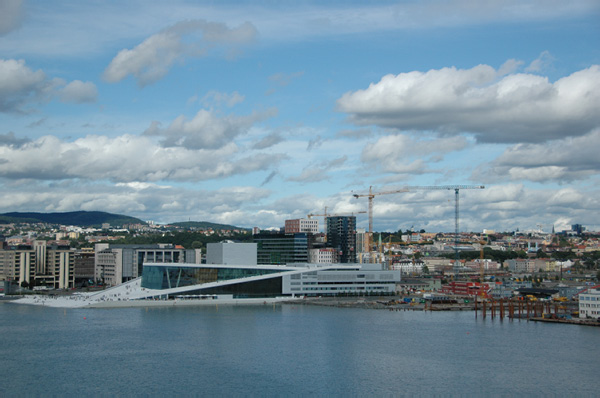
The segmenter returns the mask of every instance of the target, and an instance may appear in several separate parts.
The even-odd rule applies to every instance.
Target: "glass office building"
[[[307,233],[279,234],[266,233],[254,236],[254,240],[257,244],[257,264],[282,265],[292,263],[304,263],[308,262],[309,237]]]

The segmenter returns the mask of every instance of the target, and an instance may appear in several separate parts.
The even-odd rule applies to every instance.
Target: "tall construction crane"
[[[368,232],[366,242],[367,249],[370,253],[371,249],[371,239],[373,231],[373,200],[375,196],[390,194],[401,193],[410,191],[405,188],[399,190],[378,192],[372,192],[372,186],[369,186],[369,194],[353,194],[354,198],[367,197],[368,199]]]
[[[321,216],[326,217],[330,215],[327,212],[327,210],[328,206],[325,206],[324,209],[324,214],[316,214],[312,213],[307,215],[307,218],[310,219],[313,217],[317,217]]]
[[[463,189],[483,189],[486,187],[482,185],[444,185],[440,186],[405,186],[404,188],[410,191],[423,190],[455,190],[455,242],[454,246],[455,254],[455,273],[459,272],[458,271],[459,263],[459,252],[458,248],[459,240],[459,191]]]

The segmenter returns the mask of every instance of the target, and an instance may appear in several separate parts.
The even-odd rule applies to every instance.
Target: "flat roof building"
[[[241,243],[226,241],[227,242],[213,243],[207,243],[206,248],[206,264],[244,265],[257,265],[257,243]]]
[[[593,288],[591,288],[586,291],[579,294],[579,318],[589,318],[600,319],[600,285]]]
[[[314,219],[294,219],[290,220],[285,220],[285,234],[302,233],[308,233],[317,234],[319,226],[318,225],[318,220]]]

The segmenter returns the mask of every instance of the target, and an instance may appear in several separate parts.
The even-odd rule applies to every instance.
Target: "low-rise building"
[[[316,264],[336,263],[339,262],[339,254],[336,249],[330,248],[315,248],[309,250],[309,263]]]
[[[417,259],[410,259],[406,258],[398,260],[393,263],[391,268],[395,270],[399,270],[404,275],[413,275],[417,274],[419,275],[423,274],[423,268],[425,264],[423,260]]]
[[[426,292],[436,291],[441,288],[441,280],[436,278],[410,279],[403,278],[400,282],[396,284],[396,290],[403,294],[408,294],[413,293],[419,291]]]
[[[304,233],[308,233],[317,234],[319,228],[317,219],[294,219],[290,220],[285,220],[285,234]]]
[[[589,318],[600,319],[600,285],[590,288],[583,292],[579,294],[579,318]]]
[[[491,290],[490,284],[486,283],[471,282],[459,281],[453,281],[448,284],[444,286],[440,289],[440,292],[448,294],[463,296],[471,296],[488,297]]]

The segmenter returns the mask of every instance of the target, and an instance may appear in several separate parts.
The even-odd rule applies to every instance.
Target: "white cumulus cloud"
[[[47,78],[45,73],[41,70],[34,71],[26,65],[24,60],[16,60],[12,59],[4,60],[0,59],[0,112],[22,112],[26,110],[26,105],[32,101],[38,101],[51,90],[52,84]]]
[[[98,91],[95,84],[91,82],[83,82],[79,80],[74,80],[68,84],[60,90],[60,97],[61,101],[65,102],[76,103],[92,103],[96,101],[98,93]]]
[[[0,112],[8,112],[25,113],[33,111],[36,104],[48,101],[57,96],[63,102],[78,103],[95,102],[98,93],[94,83],[77,80],[67,83],[61,78],[49,78],[41,69],[33,70],[27,66],[24,60],[18,60],[10,59],[6,60],[0,59]]]
[[[361,160],[369,164],[373,167],[379,167],[383,172],[421,174],[432,171],[427,167],[425,160],[435,162],[442,160],[444,154],[464,149],[467,145],[467,140],[463,137],[448,137],[437,139],[419,140],[403,134],[383,136],[376,141],[367,144],[362,151]]]
[[[151,138],[128,135],[111,138],[103,136],[90,135],[71,142],[63,141],[54,136],[45,136],[17,147],[4,145],[0,145],[0,177],[11,180],[23,179],[44,180],[62,180],[77,179],[95,181],[108,180],[118,182],[199,181],[228,177],[239,174],[245,174],[259,170],[266,170],[279,162],[283,155],[257,153],[242,157],[237,154],[238,148],[233,142],[218,149],[204,150],[194,150],[180,147],[164,148],[154,143]]]
[[[600,66],[595,65],[562,78],[553,83],[543,76],[521,73],[504,75],[488,65],[479,65],[470,69],[446,68],[424,72],[415,71],[396,75],[386,75],[379,82],[371,84],[367,89],[346,93],[338,101],[338,109],[349,114],[351,120],[359,125],[375,125],[403,130],[434,131],[445,134],[472,133],[482,142],[539,142],[570,136],[582,136],[600,124]]]
[[[169,127],[161,128],[160,122],[153,122],[149,128],[143,134],[147,136],[156,136],[162,138],[162,144],[166,147],[182,146],[187,148],[196,149],[219,148],[231,142],[237,137],[247,133],[250,128],[255,123],[273,115],[273,111],[268,111],[261,113],[257,113],[247,116],[234,116],[232,115],[220,117],[213,112],[202,109],[190,121],[182,114],[170,123]]]

